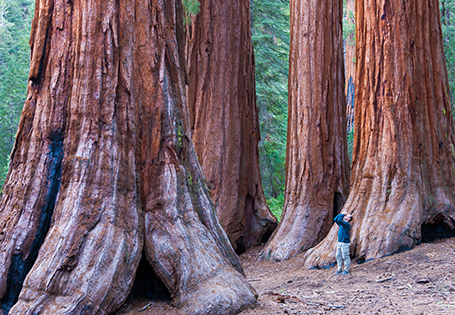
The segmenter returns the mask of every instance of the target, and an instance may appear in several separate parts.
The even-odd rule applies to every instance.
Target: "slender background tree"
[[[252,29],[252,38],[255,55],[255,75],[261,137],[259,144],[261,176],[265,195],[269,206],[279,221],[283,209],[284,199],[287,120],[287,111],[288,91],[287,87],[289,59],[289,0],[257,0],[251,2],[251,12],[253,24]]]
[[[351,159],[352,153],[354,126],[354,102],[355,88],[354,84],[355,78],[355,46],[356,42],[355,37],[355,0],[345,0],[345,6],[343,22],[343,32],[345,56],[345,87],[347,106],[346,114],[347,116],[347,127],[348,149],[348,155]]]

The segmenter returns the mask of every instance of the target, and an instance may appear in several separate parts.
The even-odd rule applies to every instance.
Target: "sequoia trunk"
[[[455,236],[455,165],[454,132],[442,40],[438,0],[427,1],[370,0],[356,2],[356,32],[357,36],[356,57],[357,64],[356,77],[356,88],[355,105],[355,133],[350,196],[345,206],[345,212],[353,214],[351,234],[351,253],[361,261],[380,257],[411,248],[422,241],[433,225]],[[325,266],[334,262],[334,250],[337,239],[335,226],[324,241],[306,254],[306,267]]]
[[[347,154],[346,129],[346,106],[344,90],[344,76],[342,34],[342,1],[303,1],[291,0],[291,31],[289,81],[288,126],[286,166],[286,185],[284,209],[281,222],[266,247],[260,255],[261,259],[280,261],[287,259],[317,244],[329,231],[335,214],[339,212],[347,198],[349,186],[349,162]]]
[[[192,145],[183,80],[183,28],[181,2],[172,0],[166,2],[133,0],[119,2],[113,0],[61,1],[37,0],[31,39],[32,57],[28,97],[23,112],[0,207],[0,295],[2,313],[16,314],[108,314],[120,307],[130,291],[140,259],[144,255],[168,289],[176,305],[189,314],[233,313],[255,302],[255,292],[243,276],[239,261],[219,223]]]
[[[278,223],[267,206],[260,178],[258,143],[260,137],[254,78],[254,60],[251,33],[249,0],[224,1],[210,0],[201,0],[201,12],[193,19],[188,46],[189,85],[188,96],[194,145],[207,181],[221,223],[235,249],[240,252],[253,245],[257,245],[267,240]]]

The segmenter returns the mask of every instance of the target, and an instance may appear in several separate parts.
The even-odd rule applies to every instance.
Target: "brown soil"
[[[256,308],[242,311],[241,315],[301,314],[383,314],[430,315],[448,314],[455,315],[455,237],[431,243],[421,244],[412,250],[361,264],[353,263],[350,275],[334,276],[335,267],[323,270],[306,270],[302,268],[302,254],[282,263],[256,262],[255,258],[263,247],[252,248],[240,256],[245,271],[250,282],[256,289],[259,296]],[[182,315],[179,311],[168,303],[137,300],[125,305],[118,315],[162,315]],[[150,303],[149,307],[139,311]]]

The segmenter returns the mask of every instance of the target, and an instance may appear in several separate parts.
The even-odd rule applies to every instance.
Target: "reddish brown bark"
[[[291,35],[290,52],[288,128],[287,144],[285,201],[282,220],[266,247],[260,255],[261,259],[280,261],[287,259],[317,244],[327,233],[331,227],[334,215],[340,210],[348,194],[349,184],[349,162],[347,154],[346,131],[346,107],[344,91],[344,76],[342,34],[341,24],[342,14],[342,3],[338,1],[301,1],[291,0]]]
[[[96,0],[77,2],[39,0],[36,4],[31,40],[32,58],[28,96],[24,109],[0,208],[0,286],[1,312],[6,313],[19,297],[9,314],[109,314],[123,304],[131,288],[142,253],[165,284],[178,307],[188,314],[234,313],[255,303],[255,292],[242,275],[240,263],[219,223],[192,145],[183,79],[183,26],[180,2],[171,0],[165,3],[134,0],[120,2]]]
[[[355,133],[351,185],[352,189],[344,210],[354,216],[351,232],[351,254],[361,260],[368,260],[408,249],[420,243],[425,235],[423,228],[433,225],[439,225],[449,231],[455,232],[455,166],[454,133],[442,41],[438,0],[426,1],[369,0],[356,2],[356,31],[357,35],[356,56],[357,63],[356,80],[356,88]],[[333,228],[324,241],[306,254],[306,267],[323,266],[333,263],[337,229]]]
[[[251,37],[249,0],[227,1],[201,0],[201,11],[193,20],[188,44],[189,78],[188,96],[194,145],[197,153],[216,207],[219,219],[229,238],[233,247],[239,252],[249,247],[266,241],[276,227],[277,221],[268,208],[262,188],[259,166],[258,142],[260,137],[254,78],[254,58]]]

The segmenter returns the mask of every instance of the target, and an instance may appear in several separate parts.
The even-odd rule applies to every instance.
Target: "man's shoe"
[[[341,270],[337,270],[337,273],[336,271],[335,276],[342,274]]]
[[[349,271],[346,271],[346,270],[342,272],[341,275],[345,275],[349,274]]]

